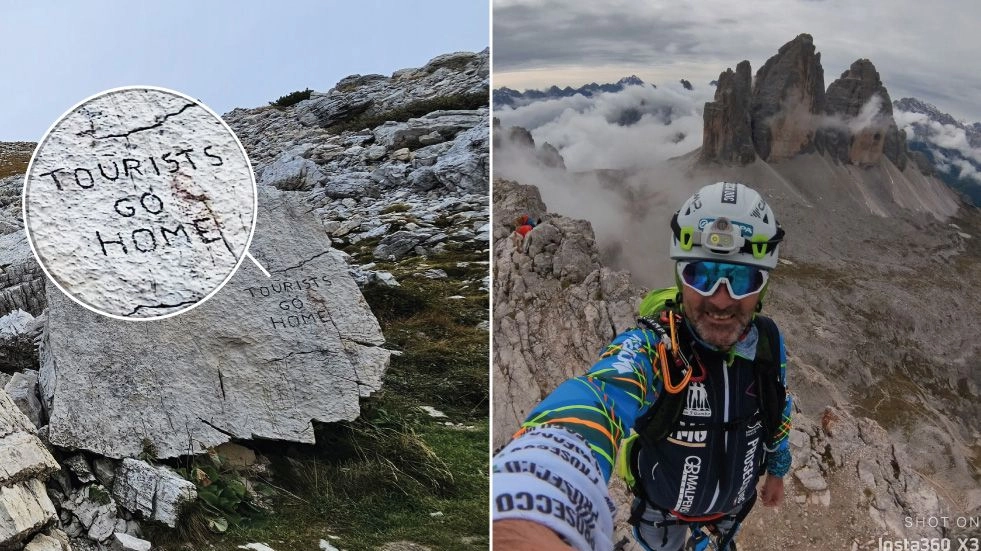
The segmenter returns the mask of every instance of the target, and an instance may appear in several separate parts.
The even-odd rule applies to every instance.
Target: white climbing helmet
[[[719,182],[703,187],[688,199],[671,220],[672,235],[669,255],[672,259],[684,261],[709,260],[753,266],[769,270],[776,267],[778,259],[778,247],[785,234],[770,207],[758,192],[740,183]]]

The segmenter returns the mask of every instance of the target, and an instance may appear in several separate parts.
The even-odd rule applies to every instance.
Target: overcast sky
[[[421,66],[439,54],[456,51],[480,51],[489,45],[489,8],[486,0],[427,0],[423,2],[291,0],[276,1],[198,2],[186,0],[143,2],[107,0],[23,2],[2,0],[0,4],[0,51],[3,83],[0,87],[0,141],[38,141],[51,124],[74,104],[100,91],[119,86],[145,84],[171,88],[201,100],[221,115],[236,107],[256,107],[294,91],[309,88],[323,92],[349,74],[390,73],[400,68]]]
[[[916,0],[756,0],[747,3],[728,0],[657,0],[640,2],[625,0],[494,0],[493,41],[494,87],[539,88],[553,84],[578,86],[590,82],[610,82],[632,73],[656,84],[688,79],[696,86],[705,86],[722,71],[748,58],[754,74],[782,45],[802,33],[811,34],[822,61],[826,87],[860,57],[872,60],[893,100],[910,95],[934,104],[957,118],[969,122],[981,121],[981,3],[976,0],[939,0],[927,3]]]

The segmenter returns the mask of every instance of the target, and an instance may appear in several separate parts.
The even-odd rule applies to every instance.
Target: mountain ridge
[[[568,86],[560,88],[554,84],[545,90],[533,89],[527,89],[523,92],[506,87],[494,89],[492,93],[492,100],[495,108],[503,106],[516,107],[537,101],[582,95],[588,97],[600,93],[619,92],[628,86],[643,86],[647,84],[634,74],[620,79],[615,83],[598,84],[594,82],[575,88]],[[649,85],[656,88],[654,84]]]

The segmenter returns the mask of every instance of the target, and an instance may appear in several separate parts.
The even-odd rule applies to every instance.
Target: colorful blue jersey
[[[731,510],[753,495],[764,456],[766,471],[775,476],[784,476],[790,469],[789,442],[791,399],[787,396],[781,424],[771,442],[765,442],[752,368],[759,338],[755,323],[743,338],[728,353],[720,353],[697,341],[693,344],[698,360],[686,389],[686,405],[677,431],[651,449],[642,449],[633,468],[636,483],[642,484],[649,499],[662,507],[691,517]],[[585,375],[568,380],[559,386],[532,411],[518,433],[545,424],[558,425],[584,436],[607,481],[613,471],[617,456],[636,422],[657,400],[664,389],[657,353],[658,336],[651,330],[633,329],[618,335],[602,354],[600,359]],[[782,335],[779,344],[780,377],[785,386],[786,355]],[[692,341],[690,330],[685,329],[680,336]]]

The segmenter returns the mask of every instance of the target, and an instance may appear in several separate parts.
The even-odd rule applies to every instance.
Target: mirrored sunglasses
[[[704,296],[711,296],[716,292],[720,284],[725,282],[729,294],[733,299],[738,300],[760,292],[768,281],[768,272],[759,268],[744,265],[707,261],[697,261],[695,262],[681,262],[677,264],[678,275],[684,284]]]

